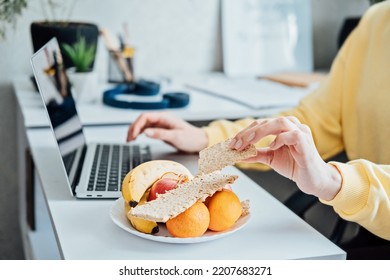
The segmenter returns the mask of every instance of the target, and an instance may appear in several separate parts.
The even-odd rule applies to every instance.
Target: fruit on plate
[[[202,236],[207,230],[209,225],[210,219],[209,213],[208,209],[203,202],[198,201],[193,205],[189,208],[177,216],[167,221],[166,224],[167,229],[172,236],[181,238],[198,237]]]
[[[129,203],[131,207],[135,207],[145,192],[159,179],[168,172],[172,172],[180,175],[184,177],[192,178],[191,172],[184,166],[176,162],[167,160],[153,160],[141,164],[136,167],[129,172],[124,179],[122,185],[122,195],[125,201]]]
[[[222,188],[225,189],[232,191],[232,187],[231,184],[227,184]],[[209,200],[210,202],[212,196],[210,196],[206,198],[204,202],[207,207],[209,203]]]
[[[148,234],[156,233],[158,230],[158,224],[155,222],[136,217],[130,214],[130,210],[138,205],[141,205],[147,202],[152,186],[156,181],[161,179],[165,175],[169,173],[177,174],[182,180],[186,180],[192,178],[191,172],[184,166],[176,162],[167,160],[155,160],[143,163],[130,171],[125,177],[122,183],[122,196],[125,202],[125,209],[127,218],[135,229]]]
[[[209,211],[210,215],[210,223],[208,228],[213,231],[222,231],[228,229],[233,226],[243,213],[243,208],[241,203],[237,195],[232,191],[224,188],[213,195],[207,200],[207,207]]]
[[[127,217],[134,229],[135,229],[141,232],[149,234],[154,234],[159,232],[159,226],[156,222],[147,220],[130,215],[130,211],[131,207],[128,203],[124,202],[125,212]],[[150,192],[150,188],[143,195],[138,203],[138,205],[142,205],[146,202]]]
[[[149,201],[142,205],[130,209],[132,215],[149,220],[164,223],[180,214],[193,205],[198,201],[203,201],[208,197],[213,195],[217,191],[222,189],[227,184],[232,184],[237,179],[238,175],[231,175],[223,174],[218,171],[207,174],[199,174],[187,182],[181,183],[176,188],[158,196],[155,200]]]
[[[198,173],[194,178],[185,166],[175,162],[163,160],[145,162],[134,169],[124,178],[122,186],[122,195],[125,201],[125,206],[127,217],[135,229],[145,233],[151,233],[156,232],[159,223],[165,223],[168,230],[172,236],[181,238],[190,237],[200,237],[208,229],[215,231],[223,231],[233,226],[241,215],[249,214],[249,200],[242,204],[237,196],[232,190],[230,185],[239,177],[235,175],[221,173],[221,169],[256,154],[257,150],[253,145],[245,151],[236,151],[229,148],[230,139],[204,149],[199,154]]]
[[[166,193],[168,191],[176,188],[178,184],[184,182],[188,180],[188,177],[181,174],[178,174],[173,172],[170,172],[166,173],[152,185],[148,199],[148,201],[151,201],[157,198],[157,195]]]

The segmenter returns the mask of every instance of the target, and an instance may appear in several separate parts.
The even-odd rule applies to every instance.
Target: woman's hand
[[[173,115],[166,112],[149,112],[141,114],[129,128],[128,131],[127,141],[134,141],[139,135],[143,133],[150,138],[159,139],[171,145],[180,151],[189,152],[198,152],[208,146],[208,139],[204,130],[194,126],[181,119],[180,119]]]
[[[325,163],[321,158],[315,146],[311,132],[308,126],[301,124],[297,118],[293,117],[279,117],[281,118],[265,119],[256,121],[236,135],[230,145],[231,148],[241,150],[250,144],[254,144],[267,135],[275,135],[276,137],[269,147],[259,148],[256,156],[246,160],[250,162],[259,162],[268,165],[282,175],[295,181],[300,189],[307,194],[311,194],[326,200],[332,200],[341,188],[341,176],[337,169],[332,165]]]

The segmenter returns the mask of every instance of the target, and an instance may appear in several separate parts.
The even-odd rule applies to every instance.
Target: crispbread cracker
[[[256,146],[252,145],[247,146],[244,150],[240,151],[235,150],[230,148],[229,144],[232,139],[228,139],[224,141],[219,143],[218,143],[203,150],[199,152],[199,158],[198,162],[199,174],[209,173],[218,170],[220,170],[227,166],[232,165],[247,158],[255,156],[257,153]]]
[[[241,201],[242,211],[241,217],[242,216],[244,216],[249,215],[250,211],[250,201],[248,200],[244,200],[246,201]]]
[[[179,184],[177,188],[160,195],[156,199],[141,205],[135,207],[130,210],[130,214],[134,216],[148,220],[159,222],[165,222],[183,212],[197,202],[198,200],[203,201],[208,197],[212,195],[217,191],[222,189],[227,184],[232,184],[239,177],[235,175],[229,175],[223,174],[218,171],[207,174],[196,175],[193,179],[187,182]]]

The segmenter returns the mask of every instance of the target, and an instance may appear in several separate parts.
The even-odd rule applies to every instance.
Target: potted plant
[[[96,49],[96,43],[88,44],[86,39],[83,35],[79,35],[77,41],[71,45],[64,43],[61,44],[61,51],[63,55],[64,61],[66,57],[70,61],[73,66],[67,69],[67,71],[69,78],[74,90],[75,100],[79,102],[89,102],[94,101],[95,97],[94,92],[98,92],[95,88],[97,81],[97,73],[92,71],[92,64],[94,60]]]
[[[94,55],[96,51],[96,43],[91,43],[93,44],[88,45],[85,36],[79,36],[79,39],[72,45],[65,43],[61,43],[61,50],[65,57],[68,57],[74,66],[76,72],[87,72],[91,71],[91,66],[94,60]]]
[[[42,6],[43,13],[46,19],[41,21],[32,22],[30,28],[34,52],[41,48],[41,47],[53,37],[56,37],[60,45],[65,44],[72,45],[76,43],[81,35],[85,40],[87,45],[97,45],[97,42],[99,34],[98,26],[93,23],[74,21],[70,21],[70,17],[77,1],[44,0]],[[64,56],[64,63],[66,69],[74,66],[74,65],[68,56]],[[96,51],[96,46],[93,52],[93,58],[90,66],[93,68]],[[61,14],[66,16],[60,19],[57,15],[57,11],[61,11]]]

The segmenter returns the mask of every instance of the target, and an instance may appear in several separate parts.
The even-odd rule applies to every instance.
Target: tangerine
[[[238,220],[242,213],[242,206],[240,201],[237,195],[232,191],[227,189],[223,189],[217,192],[212,196],[208,199],[207,206],[210,214],[210,218],[209,229],[213,231],[222,231],[227,229],[234,225],[237,220]]]
[[[207,230],[210,221],[210,217],[208,209],[203,202],[198,201],[192,206],[177,216],[167,221],[166,224],[167,229],[172,236],[177,237],[185,238],[192,237],[198,237],[203,235]]]

